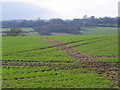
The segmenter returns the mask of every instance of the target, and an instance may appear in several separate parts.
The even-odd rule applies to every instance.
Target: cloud
[[[16,2],[11,3],[13,2],[7,2],[3,3],[2,11],[4,12],[2,12],[3,20],[6,19],[24,19],[22,18],[31,19],[35,19],[39,17],[45,18],[52,17],[53,17],[54,13],[48,9],[41,7],[33,6],[33,5],[29,3],[30,4],[26,3]]]
[[[109,16],[113,17],[118,16],[118,0],[3,0],[5,1],[1,0],[4,2],[9,2],[14,3],[14,6],[16,1],[17,2],[19,3],[16,3],[19,7],[20,6],[20,2],[26,4],[26,6],[23,6],[25,7],[18,10],[23,13],[21,13],[21,14],[21,18],[23,16],[34,17],[40,16],[40,17],[48,19],[53,17],[54,18],[56,17],[66,19],[66,18],[70,19],[77,18],[82,18],[82,16],[86,15],[90,16],[94,16],[99,17]],[[10,10],[7,9],[6,11],[8,10],[10,14],[10,11],[14,8],[8,7],[12,9]],[[20,14],[19,12],[17,12],[17,9],[13,11],[17,13],[19,13]],[[26,14],[27,15],[22,15],[22,14]],[[6,17],[8,17],[7,15]],[[28,13],[25,13],[26,12]],[[29,16],[28,15],[29,13]]]

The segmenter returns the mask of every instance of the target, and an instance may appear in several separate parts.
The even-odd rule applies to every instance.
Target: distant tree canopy
[[[68,23],[63,24],[65,23],[53,23],[55,24],[51,23],[49,24],[47,24],[39,27],[35,27],[34,30],[38,31],[41,35],[48,35],[53,32],[59,33],[63,33],[76,34],[80,34],[80,27],[74,24]]]
[[[87,25],[85,26],[89,25],[88,26],[92,25],[90,26],[97,25],[109,25],[110,26],[111,25],[118,24],[118,19],[120,18],[117,17],[113,18],[111,17],[95,18],[95,16],[87,17],[86,15],[82,18],[84,19],[78,19],[68,20],[64,20],[57,18],[58,19],[43,20],[39,19],[35,20],[16,20],[6,21],[2,21],[2,28],[13,28],[18,27],[16,28],[27,27],[33,27],[38,24],[41,25],[43,25],[49,23],[61,23],[72,22],[70,21],[76,22],[82,25]]]
[[[6,31],[5,36],[17,36],[21,34],[22,32],[22,30],[17,28],[12,28],[8,31]]]
[[[53,32],[62,33],[78,34],[82,34],[80,33],[81,27],[85,27],[83,26],[88,27],[96,26],[105,27],[107,26],[112,27],[117,27],[118,25],[119,18],[117,17],[113,18],[111,17],[95,18],[95,16],[87,17],[87,15],[86,15],[81,19],[65,20],[63,20],[59,18],[47,20],[41,20],[40,18],[36,20],[18,20],[6,21],[2,21],[2,28],[22,28],[27,27],[28,29],[28,27],[32,28],[36,31],[40,33],[42,35],[48,35]]]

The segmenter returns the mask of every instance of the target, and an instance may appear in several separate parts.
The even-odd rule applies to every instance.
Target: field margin
[[[2,61],[0,61],[0,89],[2,89]],[[2,33],[0,33],[0,60],[2,60]],[[0,21],[2,21],[2,3],[0,3],[0,14],[1,12],[0,17]],[[0,23],[0,28],[2,28],[2,23]]]

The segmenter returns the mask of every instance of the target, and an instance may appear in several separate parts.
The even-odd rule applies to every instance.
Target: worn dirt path
[[[89,55],[84,54],[78,51],[73,49],[72,47],[66,46],[66,45],[51,39],[46,38],[41,36],[38,37],[52,44],[56,45],[56,47],[65,52],[69,55],[73,57],[75,60],[79,61],[87,67],[92,68],[93,68],[94,72],[99,74],[105,77],[109,80],[113,81],[115,85],[118,85],[116,86],[120,87],[120,81],[118,77],[119,75],[118,71],[120,70],[112,64],[108,62],[104,62],[99,60],[96,58]],[[118,61],[117,65],[118,64],[119,67],[119,65],[120,64]]]

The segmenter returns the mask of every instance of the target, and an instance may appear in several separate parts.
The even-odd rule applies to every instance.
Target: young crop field
[[[25,36],[11,37],[3,37],[2,43],[3,47],[2,46],[3,51],[2,64],[2,87],[5,88],[115,88],[117,87],[117,83],[108,78],[105,77],[100,74],[94,72],[96,71],[94,67],[90,67],[77,60],[73,56],[69,54],[64,46],[60,46],[63,44],[62,43],[66,45],[66,47],[71,47],[74,49],[98,58],[103,61],[114,62],[116,59],[118,55],[117,56],[116,50],[118,49],[117,44],[117,35],[86,35],[88,36],[82,35],[74,35],[70,36],[44,36],[51,39],[54,41],[48,41],[44,39],[44,37]],[[60,44],[55,41],[59,41],[61,44]],[[110,59],[112,55],[112,60],[108,60]],[[71,54],[75,54],[77,52],[75,52]],[[90,45],[93,44],[93,47]],[[114,46],[114,49],[111,47]],[[111,42],[109,41],[112,40]]]
[[[71,36],[69,35],[67,36],[46,36],[46,38],[54,39],[55,40],[65,44],[68,46],[69,46],[77,50],[78,50],[83,53],[88,54],[92,56],[100,59],[101,60],[109,62],[109,61],[112,62],[118,62],[118,57],[119,59],[118,52],[118,35],[75,35]]]
[[[1,78],[0,83],[0,90],[2,87],[2,61],[0,61],[0,80]],[[0,60],[2,60],[2,36],[0,34]]]
[[[20,36],[16,37],[12,36],[14,37],[10,36],[12,37],[2,37],[3,53],[2,51],[3,55],[5,54],[9,54],[17,52],[30,50],[34,49],[43,48],[49,46],[51,46],[51,44],[49,44],[46,42],[45,41],[33,36]]]
[[[97,35],[102,34],[100,35],[107,34],[111,34],[109,35],[114,34],[118,34],[118,28],[114,27],[82,27],[80,32],[84,35]]]

